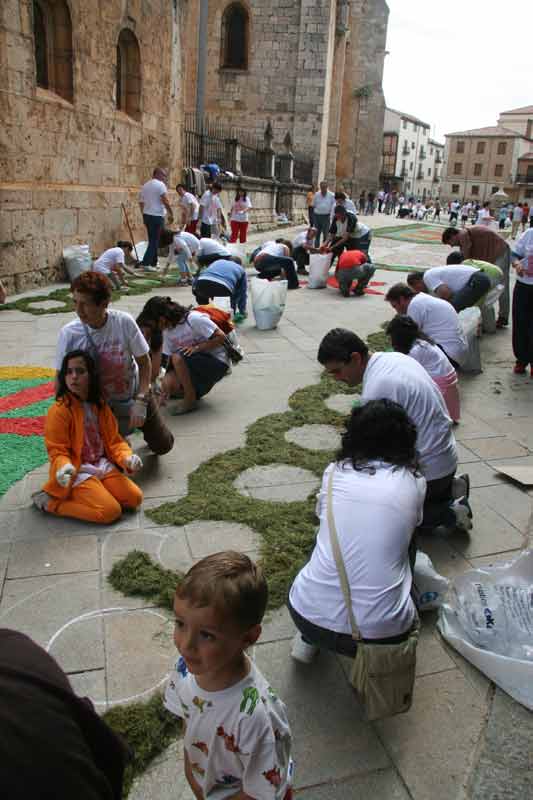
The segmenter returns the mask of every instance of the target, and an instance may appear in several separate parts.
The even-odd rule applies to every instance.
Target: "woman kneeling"
[[[292,657],[307,664],[321,647],[349,656],[355,656],[356,646],[331,544],[327,504],[329,479],[332,473],[332,512],[350,589],[354,616],[364,640],[390,644],[407,639],[416,617],[415,607],[410,595],[412,578],[408,549],[415,529],[421,521],[426,482],[416,471],[416,429],[401,406],[389,400],[376,400],[354,409],[348,423],[337,459],[326,468],[316,510],[320,523],[315,547],[309,561],[297,575],[289,592],[288,607],[298,631],[293,644]]]
[[[141,489],[119,470],[132,475],[142,467],[142,461],[119,434],[116,420],[110,408],[102,398],[94,361],[86,351],[76,350],[65,355],[57,379],[56,401],[50,408],[46,419],[44,436],[50,462],[50,476],[42,491],[33,495],[33,502],[42,511],[92,522],[108,524],[120,518],[123,509],[136,509],[144,499]]]
[[[174,414],[186,413],[196,408],[198,399],[206,395],[228,372],[229,360],[224,347],[225,335],[208,316],[175,303],[168,297],[157,297],[150,300],[150,312],[156,319],[163,334],[163,356],[168,358],[168,368],[162,384],[164,394],[170,397],[183,397],[182,403],[170,412]]]

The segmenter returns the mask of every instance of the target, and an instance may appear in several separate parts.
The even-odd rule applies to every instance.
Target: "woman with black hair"
[[[98,376],[93,358],[86,351],[74,350],[65,355],[57,376],[56,402],[49,409],[45,425],[44,438],[50,462],[49,479],[41,491],[33,495],[33,503],[42,511],[92,522],[108,524],[118,519],[124,509],[136,509],[144,499],[141,489],[124,474],[132,475],[142,467],[142,461],[119,434],[117,422],[111,409],[102,398]]]
[[[157,322],[159,329],[163,331],[163,357],[168,357],[168,367],[162,382],[163,391],[166,396],[183,398],[182,404],[170,412],[174,414],[184,414],[197,408],[197,401],[211,390],[214,385],[227,374],[229,366],[229,360],[224,347],[225,334],[208,316],[172,301],[170,297],[153,297],[142,311]]]
[[[234,243],[238,240],[243,244],[247,242],[247,233],[249,222],[249,211],[253,206],[244,188],[239,187],[236,192],[235,199],[232,206],[230,216],[231,237],[229,242]]]
[[[422,332],[416,322],[409,316],[398,315],[387,324],[386,333],[390,336],[393,350],[409,356],[421,364],[442,393],[448,412],[453,422],[457,424],[460,419],[460,402],[457,373],[445,353],[432,339]]]
[[[409,548],[414,531],[421,521],[426,485],[425,479],[417,472],[416,449],[416,429],[401,406],[390,400],[372,400],[352,410],[337,458],[325,470],[316,510],[320,523],[314,550],[309,561],[296,576],[289,594],[288,607],[298,632],[293,643],[292,658],[309,664],[320,647],[349,656],[355,656],[356,646],[331,544],[327,505],[329,481],[332,475],[332,509],[341,552],[349,583],[355,619],[364,639],[380,643],[396,643],[407,639],[417,615],[410,595],[412,578],[409,556]]]

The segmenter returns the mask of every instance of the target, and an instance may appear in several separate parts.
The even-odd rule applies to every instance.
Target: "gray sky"
[[[482,3],[464,0],[387,0],[390,12],[385,63],[383,86],[387,105],[418,117],[431,125],[432,136],[443,142],[445,133],[496,124],[499,112],[522,106],[533,105],[533,80],[531,74],[531,49],[528,43],[533,27],[533,2],[529,0],[486,0]]]

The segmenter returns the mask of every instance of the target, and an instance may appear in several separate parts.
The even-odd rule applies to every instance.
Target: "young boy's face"
[[[176,596],[174,601],[175,621],[174,643],[185,661],[188,669],[198,680],[200,687],[210,691],[215,691],[231,686],[240,675],[243,663],[243,651],[256,641],[261,631],[261,626],[257,625],[243,631],[234,623],[224,620],[213,606],[197,607]]]

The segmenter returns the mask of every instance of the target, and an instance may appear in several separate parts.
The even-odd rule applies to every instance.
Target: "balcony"
[[[435,164],[442,164],[443,162],[443,160],[439,153],[437,153],[435,159]]]
[[[419,170],[417,174],[416,179],[420,181],[420,180],[424,180],[425,176],[423,171],[421,170]]]
[[[408,173],[406,168],[403,168],[400,173],[400,177],[403,179],[405,179],[406,178]]]
[[[411,152],[407,144],[405,142],[402,151],[402,155],[404,156],[408,156],[410,153]]]
[[[439,176],[435,174],[433,177],[433,183],[437,183],[440,182],[440,178]]]
[[[526,174],[515,174],[513,183],[521,185],[533,185],[533,175],[531,172]]]

